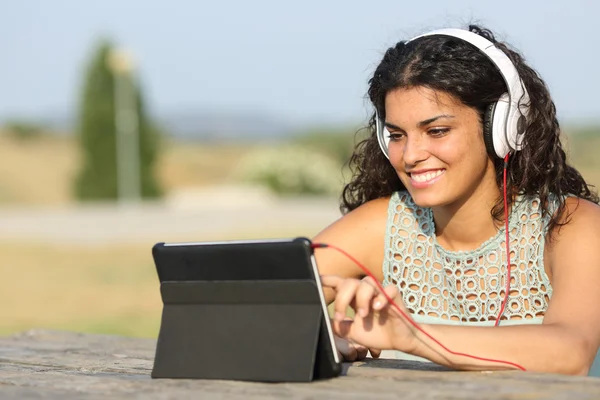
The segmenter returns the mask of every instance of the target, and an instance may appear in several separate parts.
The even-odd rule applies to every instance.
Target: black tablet
[[[288,239],[231,241],[189,243],[158,243],[151,249],[161,287],[163,311],[152,376],[156,378],[182,378],[227,379],[262,381],[306,381],[335,377],[341,373],[341,363],[337,353],[313,251],[310,240],[305,238]]]

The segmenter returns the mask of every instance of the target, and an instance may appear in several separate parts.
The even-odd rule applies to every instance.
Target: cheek
[[[388,148],[389,161],[392,166],[396,171],[400,172],[404,170],[403,150],[401,145],[397,143],[390,143],[390,146]]]
[[[442,161],[448,164],[459,165],[468,165],[472,167],[486,162],[487,158],[487,154],[483,140],[467,140],[467,138],[460,138],[463,140],[451,140],[438,142],[432,150],[432,154],[433,154]]]

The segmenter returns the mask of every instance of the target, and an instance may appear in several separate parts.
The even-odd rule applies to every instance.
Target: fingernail
[[[364,318],[365,317],[368,315],[368,311],[366,309],[362,308],[361,307],[358,311],[359,315]]]
[[[335,320],[340,321],[342,321],[344,318],[344,314],[343,316],[341,312],[335,312],[334,316]]]
[[[380,308],[382,304],[381,301],[376,301],[373,306],[374,308],[378,309]]]

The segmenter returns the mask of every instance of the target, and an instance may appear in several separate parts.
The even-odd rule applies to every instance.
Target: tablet
[[[152,377],[187,377],[268,381],[292,381],[330,378],[341,374],[341,363],[336,348],[311,241],[306,238],[173,243],[158,243],[153,247],[152,252],[161,288],[163,311]],[[187,347],[223,360],[215,370],[191,361],[184,365],[171,353],[184,352],[182,343],[187,341]],[[313,363],[310,376],[292,372],[288,376],[281,365],[276,369],[277,362],[287,362],[280,352],[295,352],[299,363]],[[205,339],[223,344],[223,352],[211,354],[212,348],[203,348],[185,333],[191,330]],[[262,348],[264,364],[260,367],[267,372],[250,371],[249,365],[243,366],[252,357],[261,356],[251,349]],[[317,318],[313,343],[310,326],[312,318]],[[289,343],[286,337],[295,337],[296,343]],[[253,336],[253,342],[245,343],[248,335]],[[269,364],[266,359],[271,354],[274,361]],[[271,343],[257,343],[268,338]],[[312,345],[315,354],[309,354]],[[297,368],[286,364],[289,370]],[[307,354],[313,358],[304,360]],[[233,320],[246,327],[236,325]]]

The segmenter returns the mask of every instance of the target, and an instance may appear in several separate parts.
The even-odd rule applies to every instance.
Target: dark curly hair
[[[486,108],[508,90],[500,73],[486,55],[470,44],[457,38],[442,36],[426,36],[409,42],[402,41],[387,50],[369,82],[368,97],[381,117],[385,116],[385,98],[387,93],[398,88],[425,87],[450,94],[466,105],[477,110],[482,122]],[[505,44],[497,41],[490,30],[471,24],[468,29],[492,42],[508,56],[515,66],[530,96],[529,116],[522,127],[525,131],[522,150],[511,156],[508,163],[507,190],[509,201],[515,193],[539,196],[543,215],[548,213],[549,194],[557,195],[559,201],[558,210],[550,219],[549,230],[557,226],[565,208],[564,195],[570,194],[598,203],[599,199],[592,186],[587,184],[578,171],[568,164],[560,139],[561,133],[555,107],[545,83],[533,69],[526,64],[523,56]],[[340,208],[345,214],[370,200],[389,196],[395,191],[406,190],[395,171],[380,149],[376,134],[375,112],[367,125],[368,137],[357,144],[349,162],[352,172],[352,179],[343,189]],[[503,160],[495,156],[496,183],[502,189]],[[492,210],[492,216],[498,221],[503,221],[503,200],[501,196]]]

